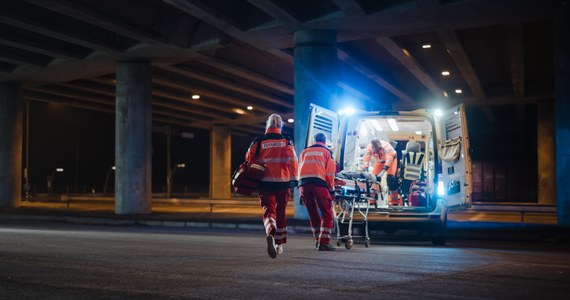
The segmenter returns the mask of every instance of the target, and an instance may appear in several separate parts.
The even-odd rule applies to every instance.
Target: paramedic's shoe
[[[318,250],[321,251],[336,251],[336,247],[332,245],[328,244],[320,244]]]
[[[277,255],[281,255],[283,252],[283,245],[278,245],[274,248],[276,249],[276,253]]]
[[[275,240],[273,236],[269,235],[266,239],[267,243],[267,249],[268,255],[272,258],[276,258],[277,254],[275,242]]]
[[[320,249],[319,248],[320,243],[317,241],[315,244],[316,250]]]

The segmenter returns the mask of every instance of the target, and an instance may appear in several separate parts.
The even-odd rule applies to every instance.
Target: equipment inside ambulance
[[[366,210],[366,229],[381,229],[390,234],[399,229],[412,229],[430,233],[432,243],[438,245],[444,244],[447,221],[447,211],[471,207],[471,159],[469,153],[469,142],[463,105],[456,106],[437,116],[428,110],[359,112],[349,115],[340,115],[330,110],[311,104],[311,108],[307,136],[307,141],[318,132],[325,133],[330,140],[337,165],[337,178],[366,178],[367,182],[380,183],[380,191],[358,191],[358,195],[370,196],[371,207]],[[362,159],[372,139],[379,139],[392,144],[397,153],[398,172],[395,177],[398,178],[400,201],[391,201],[385,175],[381,178],[370,176],[372,160],[368,169]],[[341,179],[337,189],[335,200],[344,200],[355,195],[345,192],[349,189],[355,190],[353,186],[343,186]]]

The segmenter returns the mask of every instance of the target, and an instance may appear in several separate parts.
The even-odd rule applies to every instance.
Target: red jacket
[[[367,150],[363,158],[364,163],[363,168],[367,168],[372,157],[376,158],[375,159],[373,174],[377,176],[381,171],[384,166],[388,166],[388,170],[387,173],[391,175],[395,174],[397,167],[397,160],[396,158],[397,154],[394,148],[387,142],[380,140],[380,148],[378,152],[374,153],[372,146],[368,146]]]
[[[291,181],[298,181],[297,172],[298,168],[297,157],[295,153],[292,141],[281,134],[281,130],[277,128],[269,128],[263,136],[259,136],[250,146],[246,154],[246,160],[251,162],[255,161],[266,164],[265,172],[260,184],[260,190],[280,190],[289,189]],[[259,155],[255,156],[256,152],[258,146],[261,146],[259,150]]]
[[[332,157],[332,153],[323,143],[318,142],[313,145],[303,150],[300,156],[299,177],[299,186],[308,183],[315,183],[327,187],[330,191],[334,190],[334,180],[336,168],[336,164]]]

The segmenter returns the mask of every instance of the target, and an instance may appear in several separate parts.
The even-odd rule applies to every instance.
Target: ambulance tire
[[[447,212],[444,217],[444,218],[443,222],[438,225],[434,230],[432,233],[432,244],[438,246],[442,246],[446,244],[446,240],[447,220]]]

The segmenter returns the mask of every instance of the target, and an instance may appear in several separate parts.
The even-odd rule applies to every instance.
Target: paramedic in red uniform
[[[362,167],[363,171],[368,169],[371,158],[374,157],[375,161],[372,173],[380,179],[387,173],[386,181],[390,192],[390,203],[395,204],[400,201],[400,197],[398,193],[398,182],[396,178],[397,164],[397,153],[390,143],[377,139],[372,139],[363,158],[364,163]]]
[[[277,114],[272,114],[268,119],[266,123],[266,131],[264,135],[258,137],[249,148],[246,154],[246,160],[251,162],[255,161],[266,164],[266,169],[261,181],[259,188],[259,196],[261,205],[264,211],[263,220],[267,236],[267,251],[270,257],[274,258],[283,251],[283,245],[286,241],[287,230],[286,223],[286,207],[291,194],[290,188],[297,186],[297,170],[298,168],[297,159],[291,139],[281,134],[282,124],[283,126],[282,118]],[[261,147],[259,152],[259,156],[255,157],[257,147]]]
[[[316,246],[319,251],[336,251],[335,247],[330,245],[330,241],[333,223],[332,198],[334,191],[334,178],[336,169],[336,165],[331,152],[326,146],[326,135],[322,133],[318,133],[314,137],[315,144],[303,150],[300,155],[299,172],[299,188],[302,202],[306,206],[310,219],[310,223],[313,234],[316,240]],[[322,219],[319,213],[319,209],[322,214]]]

